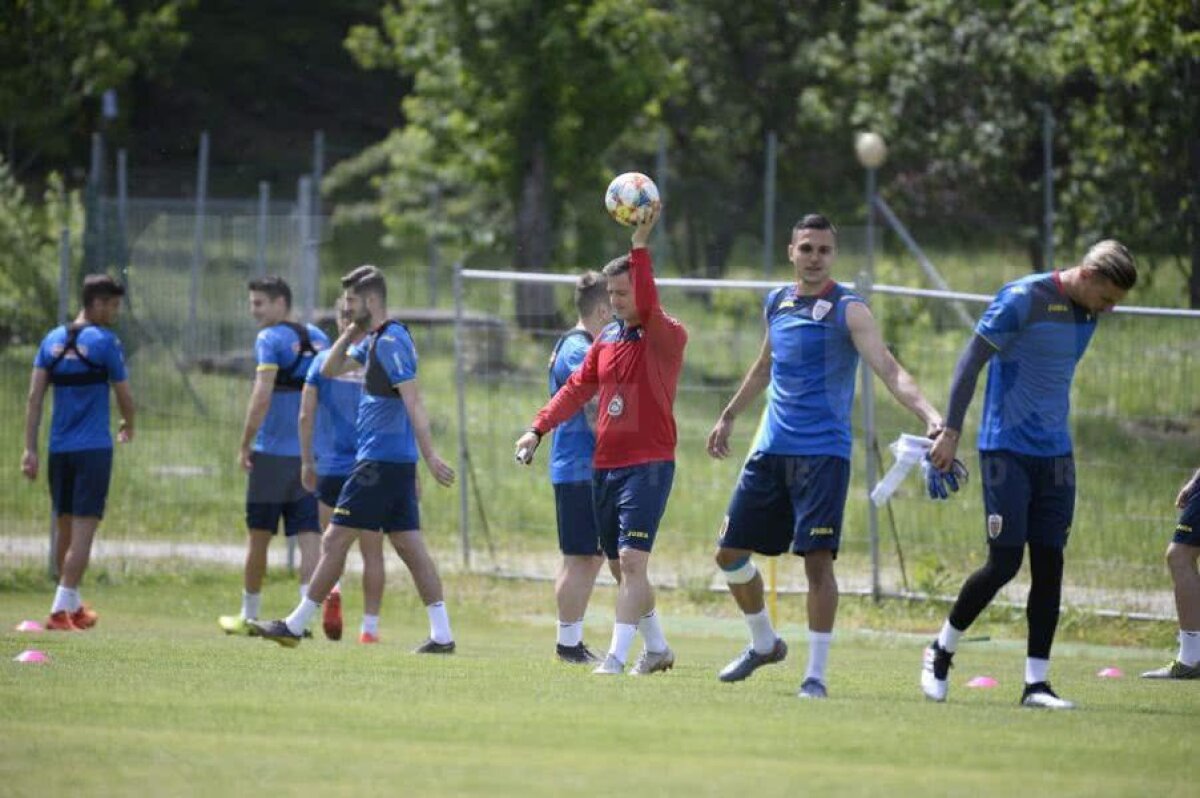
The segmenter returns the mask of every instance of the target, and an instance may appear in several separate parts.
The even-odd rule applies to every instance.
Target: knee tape
[[[749,557],[747,557],[727,568],[722,568],[723,573],[728,584],[733,585],[745,584],[750,582],[758,572],[755,566],[751,561]]]

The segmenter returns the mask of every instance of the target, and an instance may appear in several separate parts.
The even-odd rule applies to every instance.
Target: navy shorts
[[[557,523],[559,547],[562,554],[574,556],[586,556],[599,555],[601,551],[595,518],[592,493],[592,481],[585,481],[554,484]]]
[[[980,470],[985,512],[985,528],[989,545],[1003,547],[1023,547],[1025,543],[1059,549],[1065,548],[1073,520],[1075,500],[1075,463],[1072,455],[1052,456],[1032,456],[1004,450],[980,451]]]
[[[652,550],[657,531],[672,487],[675,465],[673,461],[662,461],[612,469],[595,469],[592,480],[595,520],[601,548],[608,559],[617,559],[621,548],[630,548],[648,552]]]
[[[113,458],[113,448],[102,448],[49,454],[48,469],[50,492],[54,514],[102,518],[110,482]]]
[[[1181,512],[1174,533],[1173,542],[1191,546],[1200,547],[1200,490],[1196,490],[1190,498]]]
[[[246,522],[248,529],[268,530],[275,535],[282,517],[286,536],[293,536],[301,532],[319,532],[319,520],[316,496],[306,491],[300,481],[301,462],[299,457],[274,455],[261,452],[253,452],[246,497]]]
[[[333,512],[332,523],[345,527],[371,531],[400,532],[420,529],[419,510],[416,487],[416,464],[366,460],[357,462],[346,480]]]
[[[336,506],[343,487],[348,477],[347,475],[319,475],[317,483],[317,496],[320,503],[332,508]]]
[[[850,462],[842,457],[823,455],[792,456],[756,452],[746,461],[727,509],[727,514],[718,542],[719,547],[751,550],[764,555],[774,556],[789,551],[801,556],[816,550],[830,550],[837,556],[850,477]]]

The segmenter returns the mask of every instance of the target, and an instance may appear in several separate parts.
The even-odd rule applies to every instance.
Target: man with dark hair
[[[320,373],[331,351],[327,349],[317,354],[310,366],[302,393],[299,421],[299,435],[302,465],[301,476],[303,487],[318,496],[320,529],[327,529],[342,488],[354,465],[357,449],[356,421],[363,391],[364,371],[359,367],[331,379]],[[359,540],[362,561],[363,617],[359,638],[360,643],[378,643],[378,622],[386,576],[381,536],[362,536]],[[327,639],[340,640],[343,628],[340,587],[336,584],[324,603],[322,625]],[[352,316],[344,301],[338,300],[338,333],[344,333],[352,321]],[[357,344],[363,337],[361,333],[351,344]]]
[[[1142,673],[1142,678],[1180,680],[1200,679],[1200,572],[1196,566],[1200,555],[1200,468],[1180,489],[1176,499],[1176,506],[1180,512],[1173,539],[1166,550],[1166,561],[1172,579],[1178,618],[1178,651],[1174,660],[1164,667]]]
[[[763,581],[750,559],[755,552],[773,557],[789,550],[803,558],[808,585],[809,660],[798,695],[809,700],[827,697],[825,670],[838,603],[838,588],[834,571],[850,477],[851,415],[860,354],[899,402],[925,424],[928,435],[938,433],[942,419],[887,348],[865,300],[832,280],[831,271],[837,255],[837,231],[825,216],[810,213],[795,226],[787,252],[795,272],[795,283],[769,291],[764,304],[765,335],[760,353],[709,435],[706,449],[714,459],[730,455],[729,440],[735,420],[765,388],[767,392],[766,414],[751,455],[742,469],[720,532],[716,560],[750,629],[752,644],[718,674],[721,682],[743,681],[762,665],[783,661],[788,651],[784,641],[776,636],[763,602]]]
[[[622,674],[633,638],[640,630],[646,646],[630,674],[643,675],[671,669],[676,661],[663,633],[647,572],[648,562],[673,481],[676,434],[673,405],[687,340],[686,328],[661,308],[647,242],[660,212],[658,207],[634,230],[630,254],[604,266],[608,296],[617,321],[605,327],[580,366],[535,418],[529,430],[516,441],[517,458],[528,465],[544,434],[575,416],[593,396],[599,395],[592,493],[601,548],[610,560],[619,558],[620,574],[614,629],[609,652],[594,674]]]
[[[984,313],[957,364],[952,381],[945,429],[928,454],[935,468],[948,471],[955,456],[964,419],[981,370],[988,365],[988,379],[978,441],[988,549],[987,562],[967,578],[936,640],[926,649],[920,681],[923,692],[931,701],[945,701],[948,690],[948,672],[962,634],[1018,571],[1028,544],[1031,583],[1026,610],[1029,628],[1022,707],[1069,709],[1074,704],[1057,696],[1048,682],[1049,659],[1060,610],[1064,553],[1075,509],[1075,468],[1069,424],[1069,396],[1074,373],[1096,329],[1099,314],[1112,309],[1137,282],[1136,264],[1128,249],[1113,239],[1094,244],[1078,265],[1065,271],[1030,275],[1003,286]]]
[[[559,548],[564,558],[554,586],[558,614],[556,656],[564,662],[579,664],[595,663],[598,659],[583,642],[584,618],[597,575],[604,559],[596,528],[592,494],[592,458],[595,447],[595,403],[590,403],[554,431],[549,462],[550,479],[554,490]],[[559,337],[550,356],[549,369],[549,390],[552,398],[581,366],[592,343],[611,319],[605,279],[595,272],[588,271],[579,277],[573,294],[578,320],[576,325]],[[619,578],[619,564],[613,559],[609,566]]]
[[[342,278],[343,300],[353,319],[330,349],[321,375],[330,379],[365,364],[364,393],[358,410],[356,461],[344,484],[323,539],[322,553],[306,594],[288,618],[254,624],[260,635],[289,648],[299,644],[310,620],[342,574],[348,549],[362,535],[386,534],[411,574],[430,621],[430,637],[414,650],[422,654],[452,654],[456,649],[445,604],[441,581],[420,530],[416,472],[418,450],[436,481],[445,487],[454,483],[454,471],[434,450],[428,417],[417,380],[417,353],[406,327],[386,316],[386,285],[381,272],[373,266],[362,266]]]
[[[309,366],[317,352],[328,347],[328,338],[318,327],[289,321],[292,291],[281,277],[270,276],[252,280],[248,285],[251,314],[260,328],[255,341],[256,377],[248,405],[237,462],[249,474],[245,516],[248,534],[241,613],[219,617],[219,625],[229,634],[255,634],[249,622],[259,617],[262,583],[266,571],[268,548],[282,518],[286,537],[296,536],[300,555],[300,592],[304,593],[319,554],[320,543],[317,499],[302,486],[298,419],[301,393]]]
[[[34,359],[25,418],[25,445],[20,469],[29,480],[36,480],[39,471],[38,434],[47,387],[53,384],[54,393],[48,467],[50,491],[57,529],[55,561],[59,579],[46,628],[60,632],[92,629],[99,616],[82,602],[78,588],[88,564],[93,540],[104,511],[113,463],[113,443],[110,431],[109,385],[115,393],[122,418],[117,439],[124,444],[133,439],[135,410],[120,342],[111,329],[119,314],[124,288],[108,275],[88,275],[82,287],[82,309],[73,323],[55,328],[43,340]]]

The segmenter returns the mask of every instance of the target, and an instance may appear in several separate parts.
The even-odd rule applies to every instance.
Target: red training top
[[[598,469],[611,469],[652,462],[674,460],[677,437],[673,406],[688,335],[682,323],[663,312],[654,279],[650,254],[646,248],[631,249],[630,275],[640,326],[630,327],[619,321],[608,325],[590,348],[583,364],[536,416],[532,427],[543,434],[572,417],[599,391],[599,407],[593,465]]]

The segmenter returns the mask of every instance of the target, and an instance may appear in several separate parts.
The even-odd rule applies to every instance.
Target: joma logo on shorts
[[[810,532],[810,536],[831,536],[835,533],[832,527],[813,527]]]
[[[626,533],[626,537],[630,538],[647,539],[649,538],[649,533],[642,531],[631,530]]]
[[[333,510],[333,515],[349,515],[350,511],[347,509],[338,507]]]

